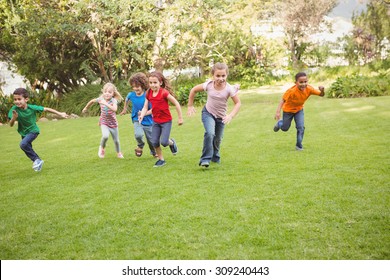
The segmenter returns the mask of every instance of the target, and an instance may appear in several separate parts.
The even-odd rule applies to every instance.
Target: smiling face
[[[27,107],[27,104],[28,98],[26,98],[21,95],[14,94],[13,96],[14,104],[15,105],[19,108],[24,109],[28,108]]]
[[[149,78],[149,84],[150,88],[154,91],[152,92],[157,92],[160,88],[160,87],[162,84],[157,77],[152,76],[150,77]]]
[[[108,87],[104,90],[103,94],[103,98],[107,101],[109,101],[114,96],[114,92],[115,92],[114,88],[110,87]]]
[[[216,69],[213,75],[213,80],[214,80],[216,85],[220,87],[220,86],[224,86],[226,82],[227,77],[227,73],[226,69]]]
[[[133,90],[138,96],[143,94],[144,90],[141,85],[137,84],[133,84],[131,85]]]
[[[299,90],[303,91],[307,86],[308,84],[308,80],[307,76],[302,76],[297,79],[296,84],[299,89]]]

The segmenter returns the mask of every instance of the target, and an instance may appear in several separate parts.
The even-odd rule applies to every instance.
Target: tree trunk
[[[158,71],[162,72],[163,71],[165,62],[163,58],[161,58],[160,54],[160,50],[162,41],[164,24],[165,23],[161,22],[156,33],[156,38],[154,44],[152,56],[152,58],[155,70]]]

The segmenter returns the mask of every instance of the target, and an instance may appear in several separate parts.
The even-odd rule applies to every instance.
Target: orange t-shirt
[[[304,104],[307,99],[308,99],[310,95],[320,95],[322,91],[314,89],[312,86],[308,85],[304,90],[304,91],[299,90],[297,86],[295,85],[289,89],[284,93],[283,98],[285,102],[282,107],[284,112],[295,113],[303,109]]]

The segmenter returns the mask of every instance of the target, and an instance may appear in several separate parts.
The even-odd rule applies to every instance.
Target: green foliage
[[[102,91],[102,85],[96,85],[88,84],[90,85],[81,86],[69,93],[65,95],[60,104],[61,111],[64,111],[68,113],[73,113],[78,115],[82,115],[82,110],[88,102],[92,99],[97,98],[101,95]],[[100,106],[96,105],[92,106],[88,109],[87,115],[92,116],[96,116],[100,114]]]
[[[247,66],[241,65],[236,65],[230,70],[230,74],[231,78],[235,80],[239,80],[242,88],[246,88],[251,85],[255,85],[259,86],[263,85],[268,84],[272,81],[278,78],[272,76],[269,70],[259,64],[255,63],[250,63],[252,64]]]
[[[190,91],[193,87],[204,82],[205,82],[205,80],[200,78],[186,79],[188,78],[178,78],[173,84],[173,89],[179,103],[183,106],[187,105]],[[195,96],[194,100],[194,104],[195,106],[199,106],[205,104],[207,99],[207,93],[205,92],[198,92]]]
[[[332,84],[330,88],[327,92],[327,97],[336,98],[363,97],[381,96],[390,95],[390,86],[389,82],[390,76],[390,69],[386,72],[381,73],[377,76],[371,77],[355,75],[353,76],[340,77]]]
[[[0,94],[0,121],[1,123],[5,123],[8,122],[8,113],[10,109],[13,105],[13,100],[11,96],[6,96],[2,94]]]

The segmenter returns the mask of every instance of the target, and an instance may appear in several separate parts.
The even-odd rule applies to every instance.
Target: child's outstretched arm
[[[84,108],[83,107],[82,113],[86,113],[88,109],[92,104],[97,102],[96,99],[93,99],[89,101]]]
[[[275,120],[280,120],[280,114],[282,107],[285,102],[283,98],[282,98],[278,105],[275,116],[275,118],[274,116]]]
[[[18,117],[18,114],[16,110],[13,110],[12,113],[12,118],[11,118],[9,123],[10,127],[14,127],[13,126],[15,123]]]
[[[120,112],[120,115],[125,115],[127,113],[128,103],[129,105],[129,100],[126,99],[123,110]]]
[[[203,86],[203,84],[198,84],[200,85],[197,85],[191,89],[189,94],[187,108],[187,115],[190,116],[194,115],[196,111],[195,112],[194,104],[193,106],[195,96],[197,92],[204,91]]]
[[[233,109],[230,114],[226,115],[222,120],[224,124],[229,124],[234,117],[235,117],[239,110],[241,106],[241,102],[238,96],[239,95],[236,95],[232,97],[233,103],[234,101],[234,105]]]
[[[170,94],[169,94],[167,98],[171,103],[175,105],[178,116],[178,125],[182,125],[183,123],[182,112],[181,107],[178,101]]]
[[[67,116],[66,112],[60,112],[54,109],[46,107],[44,107],[44,111],[50,112],[55,114],[64,118],[68,118],[68,114]]]

